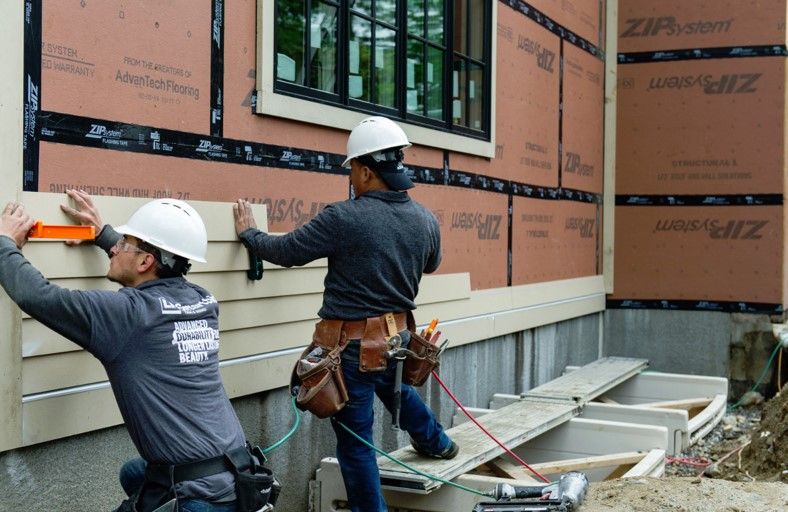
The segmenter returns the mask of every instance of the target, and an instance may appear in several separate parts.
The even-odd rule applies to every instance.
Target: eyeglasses
[[[141,253],[145,252],[135,245],[130,243],[123,238],[121,238],[116,242],[115,246],[119,252],[134,252]]]

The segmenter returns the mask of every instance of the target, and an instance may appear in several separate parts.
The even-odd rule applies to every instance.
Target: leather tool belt
[[[388,338],[399,332],[409,329],[411,338],[410,347],[411,352],[404,363],[403,382],[410,385],[420,386],[426,381],[432,370],[438,366],[438,348],[415,332],[415,322],[411,312],[391,313],[356,321],[331,320],[321,319],[316,325],[312,340],[292,369],[290,386],[291,392],[296,398],[296,405],[302,410],[311,412],[320,418],[327,418],[339,412],[348,400],[347,389],[341,367],[341,354],[350,340],[360,339],[359,371],[364,372],[386,371],[389,361],[384,354],[389,349]],[[321,354],[312,361],[307,358],[319,348]]]

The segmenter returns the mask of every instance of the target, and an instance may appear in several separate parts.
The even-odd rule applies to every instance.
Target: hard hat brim
[[[164,250],[192,261],[196,261],[202,263],[207,263],[206,259],[197,256],[193,254],[187,254],[183,251],[176,250],[156,240],[153,240],[148,236],[126,225],[122,225],[114,228],[114,229],[118,234],[132,236],[141,240],[159,249]]]

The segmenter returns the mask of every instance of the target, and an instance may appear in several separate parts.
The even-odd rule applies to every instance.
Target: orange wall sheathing
[[[345,199],[348,195],[348,177],[320,173],[238,165],[127,152],[113,152],[109,161],[106,150],[47,143],[41,143],[41,160],[49,163],[40,175],[39,190],[49,192],[64,192],[65,188],[82,188],[90,193],[98,195],[137,197],[171,197],[192,200],[233,201],[240,197],[268,206],[268,229],[273,232],[289,231],[311,219],[325,204]]]
[[[617,194],[715,194],[782,193],[784,164],[782,152],[785,108],[785,57],[756,57],[737,59],[720,59],[619,65],[617,156]]]
[[[778,277],[782,264],[782,251],[783,243],[781,206],[746,206],[662,207],[650,206],[626,207],[618,206],[616,215],[615,264],[616,286],[614,297],[624,299],[706,300],[717,301],[742,301],[777,304],[782,300],[781,281]]]
[[[517,197],[513,198],[512,268],[512,284],[516,285],[572,278],[596,274],[598,230],[598,205],[566,201],[546,200]]]
[[[569,29],[595,46],[600,46],[600,22],[603,4],[598,0],[532,0],[528,3],[551,18],[557,23]]]
[[[558,187],[559,93],[560,67],[560,39],[524,16],[512,11],[508,17],[499,13],[498,30],[498,40],[496,123],[496,158],[491,162],[488,175],[548,187]],[[502,6],[500,11],[510,11]],[[457,160],[452,157],[452,165]]]
[[[603,86],[604,62],[571,45],[564,44],[564,93],[562,187],[598,193],[602,193],[603,181],[603,103],[599,99],[604,97]]]
[[[785,44],[786,5],[784,0],[621,0],[619,4],[618,53],[744,46],[775,45]]]
[[[46,110],[196,133],[207,133],[209,128],[210,94],[210,33],[211,18],[210,1],[176,0],[162,3],[151,0],[133,3],[109,0],[98,2],[43,2],[42,29],[42,110]]]
[[[618,65],[618,96],[616,192],[620,197],[639,195],[663,196],[662,206],[616,206],[615,299],[631,299],[748,302],[775,305],[785,304],[787,280],[784,274],[784,206],[773,198],[785,197],[785,101],[786,69],[784,56],[750,56],[764,47],[778,53],[785,44],[786,1],[780,0],[661,1],[626,0],[619,3],[618,50],[623,59],[648,51],[652,59],[669,59],[681,54],[686,60],[644,62]],[[755,202],[746,206],[679,206],[672,196],[730,196],[726,201]],[[707,198],[708,204],[714,205],[718,198]],[[747,201],[748,195],[765,198]],[[714,58],[692,58],[708,54]]]
[[[439,273],[471,272],[471,287],[475,289],[503,287],[507,285],[508,220],[507,222],[508,199],[506,195],[476,190],[430,185],[419,185],[409,193],[412,197],[423,204],[435,214],[441,227],[443,261],[439,269]]]

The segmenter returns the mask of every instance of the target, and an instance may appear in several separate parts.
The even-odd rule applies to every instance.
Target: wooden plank
[[[537,397],[569,400],[584,404],[601,395],[637,374],[647,366],[648,360],[614,357],[600,359],[542,385],[523,393],[522,397]]]
[[[479,418],[479,422],[499,439],[505,446],[517,446],[569,420],[579,412],[579,408],[573,404],[550,401],[525,399],[491,412]],[[475,424],[469,422],[447,430],[447,434],[460,446],[460,452],[454,459],[448,460],[427,459],[419,455],[410,447],[400,449],[392,453],[393,457],[424,472],[449,480],[469,471],[479,465],[500,456],[504,451],[499,445],[486,436],[482,435]],[[378,461],[381,475],[381,482],[390,487],[400,487],[418,492],[430,492],[441,484],[406,471],[386,458],[380,457]]]
[[[525,468],[506,459],[500,457],[487,462],[486,466],[493,470],[495,476],[525,481],[532,481],[535,483],[542,483],[541,481],[534,477],[534,474]]]
[[[605,36],[605,72],[604,85],[605,89],[604,108],[604,183],[602,213],[602,265],[605,291],[608,295],[614,292],[615,226],[615,194],[616,172],[617,110],[617,73],[618,65],[617,58],[618,36],[618,1],[606,1],[605,23],[607,28]]]
[[[562,460],[551,462],[530,464],[533,469],[543,474],[561,474],[566,472],[625,465],[633,465],[639,462],[646,456],[645,452],[632,451],[626,452],[601,455]]]
[[[638,405],[642,407],[688,410],[696,408],[703,408],[712,402],[713,398],[702,397],[700,398],[696,398],[672,400],[657,402],[647,402]]]

